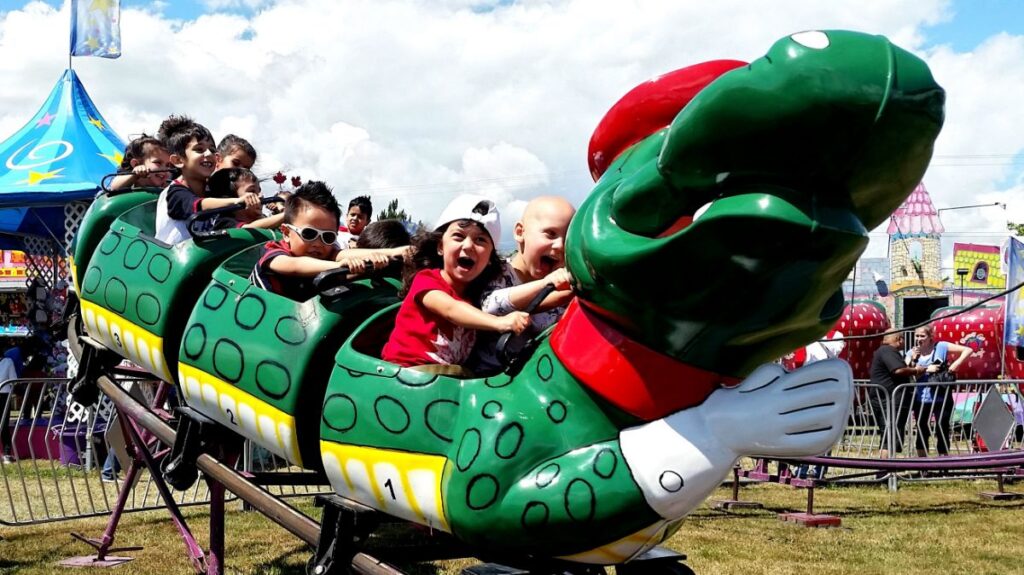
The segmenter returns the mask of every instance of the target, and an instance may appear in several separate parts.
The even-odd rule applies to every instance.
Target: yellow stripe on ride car
[[[88,335],[97,340],[106,347],[145,369],[155,376],[173,384],[163,353],[163,339],[158,336],[99,305],[84,299],[80,301],[82,320]]]
[[[618,540],[596,548],[566,556],[559,557],[559,559],[576,562],[605,565],[622,563],[660,544],[673,532],[672,528],[678,525],[679,521],[671,522],[662,520]]]
[[[179,362],[178,367],[180,384],[186,403],[200,412],[294,464],[303,466],[298,447],[294,417],[263,401],[236,386],[195,367]]]
[[[75,293],[81,295],[82,292],[80,290],[77,279],[77,269],[74,260],[73,256],[69,255],[68,260],[69,271],[72,279],[72,282]]]
[[[441,480],[447,459],[442,456],[421,454],[394,450],[349,445],[321,440],[320,446],[324,467],[333,487],[339,494],[386,513],[433,528],[451,532],[444,514],[441,490]]]

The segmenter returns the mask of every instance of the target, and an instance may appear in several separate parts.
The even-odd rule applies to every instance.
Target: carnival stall
[[[66,248],[92,198],[100,188],[99,183],[103,176],[116,170],[120,163],[125,145],[96,108],[74,70],[69,69],[64,72],[37,113],[18,131],[0,144],[0,248],[24,251],[26,278],[38,278],[45,288],[51,288],[67,275]]]
[[[74,70],[68,69],[63,73],[38,111],[23,127],[0,144],[0,248],[3,254],[0,282],[3,315],[0,319],[0,335],[29,336],[53,324],[62,310],[68,282],[67,246],[94,195],[103,176],[114,171],[121,162],[124,143],[103,117],[89,96]],[[61,373],[61,350],[53,346],[48,372]]]

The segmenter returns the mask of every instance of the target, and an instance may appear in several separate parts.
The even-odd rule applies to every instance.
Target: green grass
[[[995,489],[994,481],[901,484],[900,492],[893,494],[879,486],[825,488],[816,492],[816,512],[840,515],[843,523],[840,529],[810,529],[779,522],[777,512],[803,510],[807,492],[774,485],[752,485],[741,490],[741,498],[764,503],[765,509],[729,513],[702,507],[689,517],[668,545],[690,556],[687,563],[700,575],[735,574],[813,573],[819,575],[890,573],[907,574],[961,573],[988,574],[1024,573],[1024,558],[1019,554],[1024,540],[1024,502],[992,502],[979,499],[978,492]],[[238,504],[231,504],[227,520],[227,572],[238,574],[302,574],[311,550],[294,537],[256,513],[242,513]],[[0,529],[0,573],[37,574],[76,573],[53,566],[58,560],[87,553],[90,549],[67,536],[71,530],[98,537],[103,531],[103,519],[87,519],[71,522]],[[191,572],[182,543],[165,512],[149,512],[126,515],[118,534],[118,545],[145,545],[145,550],[127,553],[137,559],[108,572],[118,575]],[[472,561],[465,560],[401,566],[415,573],[456,573]],[[201,543],[207,542],[208,528],[205,508],[186,510],[191,527]],[[728,489],[721,489],[711,499],[728,497]],[[314,513],[308,504],[302,503],[304,511]]]

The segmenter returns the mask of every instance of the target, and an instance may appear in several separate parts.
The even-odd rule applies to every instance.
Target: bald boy
[[[530,333],[539,333],[557,321],[573,296],[570,284],[571,277],[565,267],[564,243],[569,224],[576,210],[565,198],[548,196],[532,199],[527,205],[520,220],[515,224],[513,234],[519,250],[503,264],[502,273],[488,284],[481,296],[480,309],[494,315],[503,315],[516,311],[521,311],[549,284],[555,285],[555,291],[547,297],[531,316]],[[497,373],[502,367],[496,356],[496,344],[500,334],[480,334],[467,366],[475,373],[483,375]]]

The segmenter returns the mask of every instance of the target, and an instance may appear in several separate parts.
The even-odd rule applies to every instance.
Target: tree
[[[399,203],[398,199],[393,199],[383,210],[379,212],[377,220],[396,219],[404,221],[411,221],[404,209],[399,209],[398,204]]]
[[[1024,223],[1019,223],[1007,222],[1007,228],[1017,236],[1024,236]]]
[[[418,229],[425,229],[426,225],[421,221],[413,222],[404,209],[400,209],[398,199],[392,199],[384,209],[379,212],[377,220],[396,219],[404,222],[406,228],[411,233]]]

